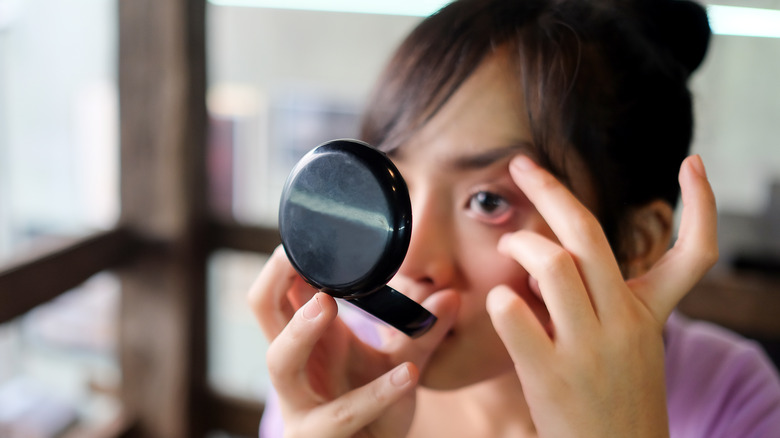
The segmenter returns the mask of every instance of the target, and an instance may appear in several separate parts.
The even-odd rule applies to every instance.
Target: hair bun
[[[643,9],[649,22],[649,36],[658,44],[662,46],[690,73],[697,69],[703,60],[707,51],[711,32],[706,11],[702,6],[694,2],[685,0],[645,0]]]

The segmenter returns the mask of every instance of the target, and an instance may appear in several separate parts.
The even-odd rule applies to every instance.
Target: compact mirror
[[[437,318],[417,303],[386,285],[399,269],[408,249],[411,236],[412,216],[408,189],[398,170],[384,153],[365,143],[355,140],[341,139],[324,143],[307,153],[295,166],[288,177],[281,196],[279,216],[279,229],[283,246],[294,268],[311,285],[335,297],[344,299],[412,337],[420,336],[435,323]]]

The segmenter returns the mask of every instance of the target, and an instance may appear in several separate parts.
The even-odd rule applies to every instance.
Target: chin
[[[450,339],[444,342],[450,345],[443,345],[433,354],[428,363],[421,373],[419,382],[421,386],[428,389],[444,391],[455,390],[492,379],[509,372],[514,372],[514,366],[508,353],[501,344],[500,350],[475,352],[470,350],[462,350],[458,351],[456,339]]]
[[[454,391],[480,382],[482,380],[473,377],[464,379],[462,376],[448,375],[441,373],[425,373],[420,376],[420,381],[419,385],[424,388],[437,391]]]
[[[507,369],[491,369],[490,372],[466,373],[451,373],[441,370],[434,371],[434,368],[429,367],[427,372],[423,373],[420,377],[420,381],[419,385],[424,388],[437,391],[453,391],[461,389],[497,378],[509,372],[515,372],[511,366]]]

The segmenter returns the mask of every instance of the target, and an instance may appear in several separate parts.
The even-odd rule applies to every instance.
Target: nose
[[[420,293],[427,295],[437,290],[450,286],[455,274],[455,262],[454,249],[456,245],[456,237],[453,232],[453,223],[452,210],[446,201],[444,196],[437,196],[433,190],[422,191],[418,189],[411,193],[412,209],[412,233],[409,249],[399,272],[404,279],[414,284],[410,286]]]

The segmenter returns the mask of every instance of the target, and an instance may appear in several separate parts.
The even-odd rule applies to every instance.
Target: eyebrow
[[[466,154],[448,159],[444,166],[450,167],[456,170],[473,170],[485,168],[508,157],[522,153],[533,155],[534,148],[531,143],[523,141],[506,146],[487,150],[474,154]]]

